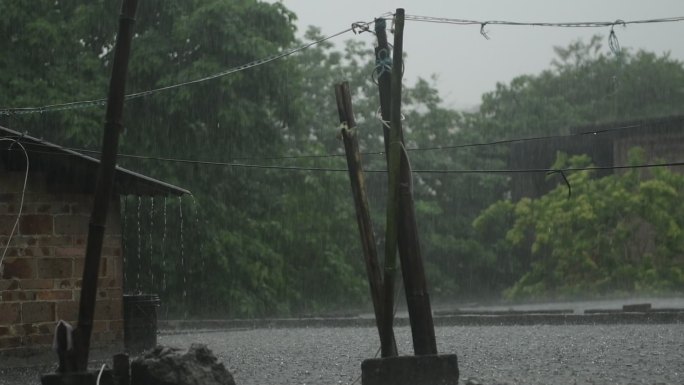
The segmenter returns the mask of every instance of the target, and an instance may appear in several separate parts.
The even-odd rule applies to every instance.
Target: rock
[[[168,347],[158,346],[143,356],[134,360],[131,365],[131,385],[235,385],[233,376],[204,344],[192,344],[188,350]]]

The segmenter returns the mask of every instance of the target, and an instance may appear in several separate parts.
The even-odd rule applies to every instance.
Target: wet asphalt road
[[[442,327],[436,329],[439,352],[458,354],[462,383],[467,379],[474,379],[483,384],[684,384],[684,324],[663,325],[608,325],[550,326]],[[184,347],[194,342],[207,344],[234,375],[237,385],[323,384],[352,384],[360,377],[360,361],[376,355],[378,344],[377,332],[372,328],[296,328],[292,329],[269,329],[163,334],[159,336],[159,344]],[[0,371],[0,385],[38,384],[38,373],[45,369]],[[397,340],[401,354],[411,354],[410,333],[408,327],[396,328]]]
[[[475,378],[485,384],[684,384],[684,324],[669,325],[533,326],[469,327],[445,327],[436,329],[439,352],[458,353],[461,379]],[[194,341],[208,344],[234,375],[237,383],[245,385],[292,384],[351,384],[360,376],[360,361],[376,355],[378,344],[376,331],[372,328],[321,328],[317,329],[277,329],[162,336],[159,343],[184,347]],[[399,348],[402,354],[412,353],[409,328],[398,328],[396,332]]]

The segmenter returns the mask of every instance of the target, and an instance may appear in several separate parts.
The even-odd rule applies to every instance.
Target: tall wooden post
[[[418,235],[412,191],[412,178],[409,159],[403,143],[403,135],[401,123],[401,101],[404,10],[398,8],[395,17],[395,33],[391,80],[391,92],[386,92],[387,85],[383,81],[384,72],[379,77],[381,109],[388,104],[386,100],[387,94],[391,94],[390,111],[390,125],[389,136],[385,136],[388,159],[389,178],[386,250],[386,268],[395,266],[392,261],[398,247],[412,333],[415,355],[437,354],[433,322]],[[387,41],[384,23],[376,22],[376,34],[378,38],[377,62],[381,60],[380,54],[387,50]],[[388,292],[386,271],[385,281],[386,287],[385,296]],[[382,111],[383,119],[386,115],[386,111]]]
[[[96,184],[93,207],[90,220],[83,274],[79,311],[78,323],[75,332],[76,367],[77,371],[87,371],[90,342],[92,331],[98,280],[98,274],[107,216],[112,195],[119,136],[122,127],[122,119],[125,91],[125,83],[136,11],[138,0],[123,0],[119,22],[119,31],[117,36],[108,96],[101,157]]]
[[[335,86],[335,91],[340,122],[344,125],[341,129],[345,150],[356,214],[366,268],[378,331],[381,343],[381,357],[397,356],[397,351],[393,331],[383,332],[383,305],[382,276],[378,260],[375,237],[371,220],[368,200],[366,195],[365,180],[362,167],[357,135],[353,129],[356,125],[352,109],[351,96],[348,83],[344,82]]]

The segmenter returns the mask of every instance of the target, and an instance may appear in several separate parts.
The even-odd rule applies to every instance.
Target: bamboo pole
[[[117,35],[114,55],[113,66],[108,95],[102,149],[102,154],[99,166],[92,211],[90,220],[83,274],[78,321],[75,333],[76,367],[77,371],[87,371],[89,351],[95,309],[99,267],[109,205],[112,195],[118,146],[119,134],[122,129],[122,118],[125,90],[125,83],[136,11],[138,0],[123,0],[119,20],[119,31]]]
[[[386,57],[389,53],[389,45],[387,40],[385,19],[376,19],[375,30],[378,42],[376,50],[376,66],[382,70],[378,79],[382,119],[390,178],[389,186],[390,199],[394,199],[391,194],[396,189],[397,224],[396,239],[400,259],[414,347],[414,354],[419,355],[437,353],[432,315],[418,235],[412,191],[412,177],[408,155],[403,146],[404,141],[401,123],[401,71],[392,71],[392,77],[386,70]],[[403,41],[403,9],[398,9],[395,19],[395,39],[392,69],[402,69]],[[392,179],[392,167],[396,167],[395,161],[399,163],[398,182]],[[391,118],[390,128],[385,123]],[[386,242],[390,242],[389,229]]]
[[[340,121],[343,125],[341,132],[344,144],[349,174],[362,247],[375,316],[381,344],[381,357],[397,356],[397,351],[393,331],[384,334],[382,327],[383,311],[382,275],[378,260],[375,236],[371,219],[365,184],[365,179],[362,167],[357,135],[353,129],[356,125],[352,109],[351,96],[348,83],[344,82],[335,86],[335,91]]]
[[[401,146],[400,136],[401,128],[401,93],[402,71],[393,70],[391,74],[391,85],[390,122],[388,153],[388,195],[386,221],[385,259],[384,274],[384,282],[383,333],[393,330],[394,292],[396,269],[396,263],[398,228],[397,224],[399,205],[399,181]],[[393,60],[392,69],[402,68],[403,35],[404,19],[404,9],[396,9],[395,20],[395,34]]]
[[[401,151],[401,163],[399,181],[399,216],[398,243],[401,265],[414,349],[414,354],[419,355],[437,354],[436,340],[431,309],[419,240],[416,220],[414,202],[412,194],[412,177],[409,159],[406,151],[402,146]]]

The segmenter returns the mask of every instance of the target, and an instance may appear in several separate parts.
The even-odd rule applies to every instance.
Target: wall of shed
[[[19,225],[9,244],[1,269],[0,282],[0,354],[24,350],[47,350],[52,344],[54,327],[57,320],[63,319],[75,325],[77,319],[83,267],[89,220],[92,207],[92,196],[72,192],[78,190],[77,186],[64,185],[38,173],[31,173]],[[122,266],[122,250],[119,201],[115,198],[111,203],[103,249],[92,342],[93,346],[121,347],[123,339]],[[7,243],[19,209],[24,172],[6,171],[0,162],[0,254]]]

